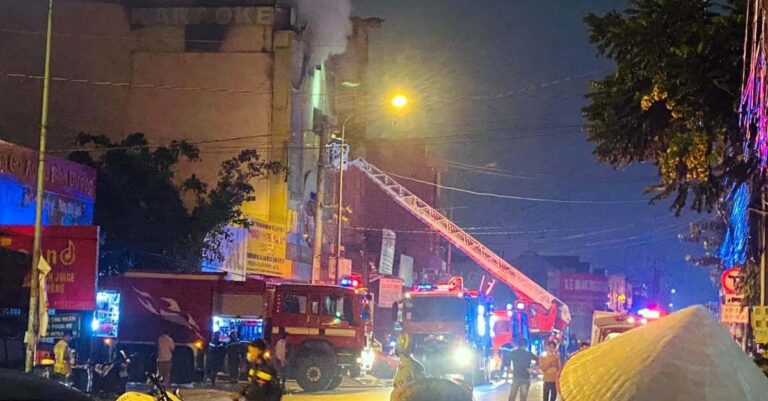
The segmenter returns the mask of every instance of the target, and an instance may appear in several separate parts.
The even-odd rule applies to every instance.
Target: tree
[[[726,231],[727,226],[722,218],[716,217],[709,219],[703,220],[691,223],[689,233],[679,235],[679,239],[685,242],[697,244],[703,248],[705,254],[697,256],[686,255],[685,259],[689,264],[707,269],[709,270],[710,276],[714,283],[718,281],[723,267],[723,263],[717,255],[717,251],[719,248]]]
[[[286,170],[279,162],[262,160],[254,150],[245,150],[222,163],[218,182],[211,188],[194,175],[185,179],[176,177],[175,168],[181,160],[194,162],[200,160],[200,151],[193,145],[184,141],[173,141],[165,146],[151,147],[142,133],[135,133],[116,143],[101,135],[95,136],[81,133],[75,142],[76,146],[91,146],[90,150],[72,152],[68,159],[96,168],[98,172],[94,224],[101,226],[100,273],[106,274],[133,269],[161,269],[173,271],[199,270],[205,254],[220,259],[219,244],[227,238],[225,229],[227,225],[249,226],[250,222],[240,208],[243,203],[254,199],[253,181]],[[185,206],[184,200],[192,198]]]
[[[634,0],[624,12],[613,11],[601,16],[590,14],[585,17],[592,43],[596,44],[599,55],[616,62],[616,71],[601,80],[592,82],[587,105],[583,110],[587,123],[585,127],[587,139],[596,145],[594,153],[599,161],[621,168],[634,163],[651,162],[658,167],[659,182],[646,190],[653,194],[652,203],[674,195],[673,208],[678,214],[687,205],[697,211],[712,211],[730,187],[724,183],[744,181],[754,168],[754,162],[743,157],[743,133],[739,130],[738,115],[742,69],[742,49],[744,38],[744,21],[743,4],[736,6],[734,0],[723,3],[700,0]]]

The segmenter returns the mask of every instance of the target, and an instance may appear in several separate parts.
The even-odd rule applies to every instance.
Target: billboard
[[[92,223],[96,183],[96,170],[64,159],[47,155],[45,165],[43,204],[43,225],[87,225]],[[35,207],[38,152],[0,140],[0,224],[17,225],[34,224]]]
[[[42,230],[41,247],[42,255],[53,270],[47,275],[48,309],[65,310],[95,310],[95,304],[98,258],[98,226],[44,226]],[[31,254],[34,226],[0,226],[0,237],[4,246],[9,249]],[[29,287],[30,280],[28,272],[24,280],[24,286]]]
[[[286,259],[286,243],[287,231],[285,226],[256,220],[249,229],[247,245],[246,266],[246,274],[250,274],[291,278],[291,267],[290,260]]]
[[[207,240],[218,240],[218,250],[221,255],[207,254],[203,266],[203,272],[227,272],[227,280],[238,281],[245,281],[246,277],[246,262],[248,250],[247,247],[249,235],[249,229],[229,226],[225,228],[225,234],[217,238],[210,238]],[[218,260],[219,255],[223,260]]]
[[[586,314],[591,316],[593,309],[607,307],[608,297],[608,281],[607,276],[577,273],[564,273],[560,275],[559,298],[571,308],[571,313]]]

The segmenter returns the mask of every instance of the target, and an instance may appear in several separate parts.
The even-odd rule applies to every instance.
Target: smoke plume
[[[351,0],[298,0],[298,7],[299,20],[302,24],[306,24],[306,32],[310,35],[311,51],[310,62],[315,65],[322,63],[331,55],[343,53],[346,47],[347,39],[351,32],[352,26],[350,18],[352,11]]]

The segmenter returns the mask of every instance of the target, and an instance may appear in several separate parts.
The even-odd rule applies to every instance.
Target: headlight
[[[467,346],[463,345],[459,346],[453,354],[453,358],[454,362],[460,366],[465,367],[470,366],[474,358],[474,353],[472,349]]]
[[[373,365],[375,358],[375,353],[372,348],[367,348],[362,351],[360,360],[363,370],[370,370]]]

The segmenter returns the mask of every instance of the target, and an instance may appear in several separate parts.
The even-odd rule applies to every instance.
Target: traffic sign
[[[748,308],[740,305],[721,305],[721,321],[725,323],[749,323]]]
[[[762,306],[760,307],[754,307],[752,315],[752,329],[754,338],[756,343],[763,344],[768,344],[768,307]]]
[[[724,293],[732,295],[737,293],[737,289],[742,277],[741,278],[740,267],[736,266],[724,271],[721,276],[721,282]]]

